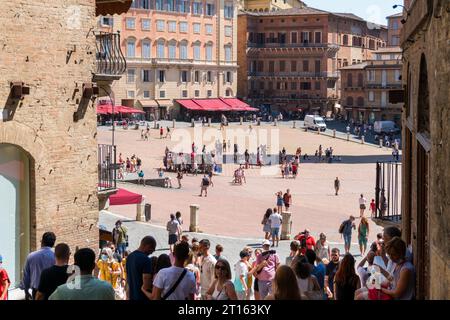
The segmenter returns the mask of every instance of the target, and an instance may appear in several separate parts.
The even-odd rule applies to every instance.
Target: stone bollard
[[[349,141],[349,137],[350,135],[347,131],[347,141]]]
[[[296,121],[293,121],[293,128],[296,128]]]
[[[364,144],[365,143],[364,139],[364,135],[362,135],[361,138],[361,144]]]
[[[282,219],[281,236],[281,240],[290,240],[291,238],[291,217],[292,213],[288,211],[283,211],[281,215],[282,215]]]
[[[142,200],[141,203],[137,204],[136,207],[136,221],[145,221],[144,209],[145,207],[145,196],[142,196]]]
[[[320,131],[321,131],[319,127],[317,130],[317,134],[320,135]]]
[[[154,124],[154,129],[157,129],[157,122],[155,119]]]
[[[277,126],[277,119],[274,119],[274,126]]]
[[[195,123],[193,117],[191,120],[191,127],[195,127]]]
[[[258,117],[257,120],[257,126],[260,126],[261,124],[261,118]]]
[[[198,220],[198,215],[199,205],[195,204],[191,204],[190,207],[190,222],[189,231],[192,232],[197,232],[199,231]]]
[[[172,122],[173,122],[173,128],[177,127],[176,126],[176,121],[174,118]]]
[[[383,139],[379,139],[379,147],[382,148],[383,146]]]
[[[336,129],[333,129],[333,138],[336,138]]]
[[[208,118],[208,127],[212,126],[211,125],[211,118]]]
[[[240,125],[243,125],[243,117],[240,117]]]

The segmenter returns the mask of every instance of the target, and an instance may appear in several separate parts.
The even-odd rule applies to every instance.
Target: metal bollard
[[[240,117],[240,125],[243,125],[243,117]]]
[[[193,117],[191,120],[191,127],[195,127],[195,123]]]
[[[211,118],[208,118],[208,127],[212,126],[211,125]]]
[[[274,126],[277,126],[277,119],[274,119]]]
[[[383,139],[379,139],[379,147],[382,148],[383,146]]]

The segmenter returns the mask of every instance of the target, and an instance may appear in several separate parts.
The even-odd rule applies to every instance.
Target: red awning
[[[203,108],[203,110],[208,111],[232,111],[232,108],[221,100],[219,99],[193,99],[194,102]]]
[[[232,107],[233,110],[231,111],[258,111],[258,109],[256,108],[251,107],[246,103],[236,98],[220,98],[220,100],[224,102],[228,105]]]
[[[125,106],[114,106],[114,114],[123,113],[145,113],[144,111],[137,109]],[[113,107],[110,103],[106,105],[97,105],[97,114],[112,114],[113,112]]]
[[[145,112],[141,110],[130,107],[124,106],[119,106],[118,109],[119,107],[119,112],[122,113],[139,113],[144,114]]]
[[[193,101],[190,99],[185,99],[183,100],[176,100],[180,105],[190,110],[205,110]]]
[[[119,188],[117,192],[109,197],[110,205],[123,205],[136,204],[140,204],[142,201],[142,195],[128,191],[124,189]]]

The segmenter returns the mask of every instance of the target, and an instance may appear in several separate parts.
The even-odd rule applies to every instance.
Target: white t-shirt
[[[215,273],[214,275],[215,269],[216,259],[210,254],[207,256],[203,257],[201,267],[200,281],[201,289],[201,294],[204,296],[209,289],[215,279]]]
[[[362,199],[360,196],[359,200],[359,204],[362,205],[362,204],[366,204],[366,198],[363,197]]]
[[[172,267],[161,269],[156,276],[155,280],[153,281],[153,285],[158,288],[162,289],[161,296],[164,296],[173,286],[180,276],[184,269],[184,268],[173,266]],[[195,294],[196,288],[195,277],[193,273],[188,271],[183,278],[175,290],[166,300],[184,300],[191,294]]]
[[[278,213],[272,213],[269,218],[269,219],[271,223],[271,228],[279,228],[281,226],[282,220],[282,216]]]

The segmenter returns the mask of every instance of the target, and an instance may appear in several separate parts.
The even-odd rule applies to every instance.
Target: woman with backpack
[[[201,197],[203,196],[203,192],[205,192],[205,197],[207,197],[207,190],[210,184],[210,181],[207,175],[205,173],[203,179],[202,177],[201,188],[201,192],[199,196]]]
[[[181,189],[181,179],[183,178],[183,174],[182,172],[178,170],[177,173],[178,189]]]

